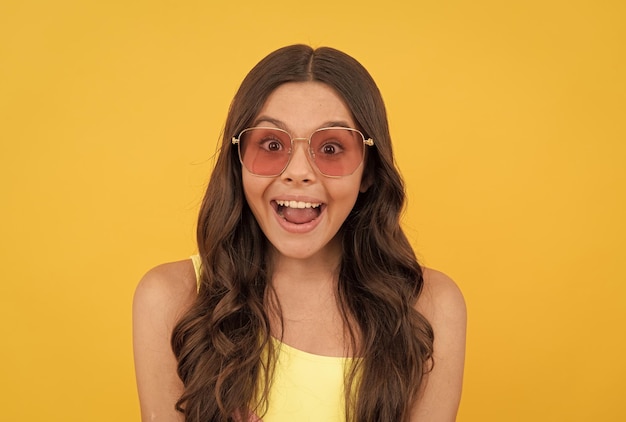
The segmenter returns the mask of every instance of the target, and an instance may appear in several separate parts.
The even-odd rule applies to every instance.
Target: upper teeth
[[[276,200],[277,204],[280,206],[288,207],[293,208],[298,208],[302,209],[307,208],[314,208],[318,207],[322,204],[320,203],[314,203],[299,201],[290,201]]]

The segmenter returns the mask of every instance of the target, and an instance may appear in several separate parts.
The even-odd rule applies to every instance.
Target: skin
[[[309,260],[327,262],[332,265],[340,262],[337,254],[339,241],[335,236],[356,202],[359,191],[367,189],[362,184],[363,164],[351,175],[338,178],[331,178],[321,175],[313,165],[308,154],[306,141],[296,141],[289,165],[281,175],[272,178],[255,176],[243,168],[243,186],[246,199],[259,225],[277,252],[276,259],[295,260],[307,265]],[[355,123],[349,110],[341,98],[329,86],[316,82],[288,83],[277,88],[269,97],[252,126],[269,126],[281,128],[291,133],[292,137],[305,138],[317,129],[334,125],[355,128]],[[314,221],[315,225],[290,225],[276,213],[272,202],[280,199],[322,203],[322,214]]]
[[[296,146],[290,163],[282,174],[274,178],[258,177],[243,169],[243,183],[245,196],[258,223],[273,246],[274,276],[272,282],[278,294],[285,320],[283,338],[284,342],[294,347],[316,354],[331,356],[341,356],[345,354],[341,317],[334,301],[335,268],[339,265],[341,246],[337,233],[354,205],[359,192],[368,188],[362,181],[363,164],[351,175],[338,178],[329,178],[320,174],[310,161],[305,142],[299,141]],[[254,125],[275,126],[288,131],[295,137],[307,137],[318,128],[330,126],[331,122],[348,127],[356,127],[350,111],[341,98],[329,86],[316,82],[288,83],[278,88],[269,96]],[[289,225],[278,215],[272,202],[281,199],[322,203],[320,216],[303,230],[297,225]],[[273,332],[281,332],[276,317]],[[309,335],[302,336],[303,331]]]
[[[270,255],[274,265],[273,284],[281,304],[283,315],[283,341],[290,346],[311,353],[328,356],[346,356],[351,354],[346,347],[342,320],[334,298],[337,268],[341,247],[337,232],[356,201],[359,192],[368,189],[362,165],[351,175],[338,178],[328,178],[320,174],[311,162],[302,142],[298,140],[295,153],[285,171],[279,176],[269,178],[254,176],[243,169],[244,193],[256,219],[273,247]],[[169,343],[172,330],[177,321],[192,304],[196,293],[196,279],[191,260],[187,260],[161,265],[148,272],[137,286],[133,306],[133,316],[135,363],[143,421],[183,421],[182,416],[172,409],[182,393],[182,384],[176,373],[176,362]],[[430,322],[435,332],[434,357],[435,363],[413,407],[412,420],[440,422],[455,420],[461,393],[466,331],[466,309],[462,293],[451,279],[439,271],[424,269],[424,289],[415,306]],[[332,88],[317,82],[286,83],[270,94],[254,125],[275,126],[287,130],[295,137],[307,137],[315,130],[336,121],[347,127],[356,127],[348,107]],[[315,222],[299,228],[282,222],[273,202],[280,199],[298,200],[323,203],[322,210]],[[272,330],[276,334],[281,330],[276,317],[270,314]]]

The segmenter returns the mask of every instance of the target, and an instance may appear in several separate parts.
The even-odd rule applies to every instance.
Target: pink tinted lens
[[[289,160],[289,153],[291,146],[291,141],[289,135],[283,131],[271,128],[255,128],[246,130],[240,135],[239,150],[240,158],[247,170],[256,175],[272,176],[280,174],[286,166]]]
[[[364,139],[360,132],[351,129],[343,128],[330,128],[316,131],[311,137],[311,151],[315,162],[321,173],[330,176],[343,176],[351,174],[355,171],[362,162],[364,149]]]

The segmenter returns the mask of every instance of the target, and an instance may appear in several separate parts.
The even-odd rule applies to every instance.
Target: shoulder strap
[[[190,257],[191,259],[193,264],[196,277],[197,287],[198,292],[199,290],[200,284],[201,264],[201,260],[200,256],[197,254]]]

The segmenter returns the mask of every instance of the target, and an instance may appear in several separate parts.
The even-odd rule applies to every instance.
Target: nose
[[[286,181],[305,182],[310,182],[315,180],[316,174],[310,156],[308,139],[304,138],[294,138],[289,162],[282,174],[281,178]]]

